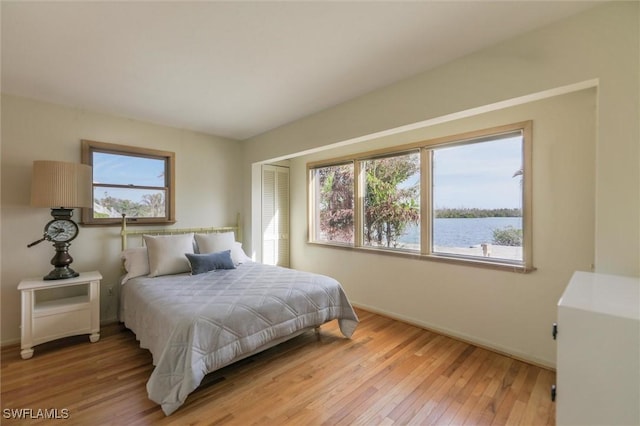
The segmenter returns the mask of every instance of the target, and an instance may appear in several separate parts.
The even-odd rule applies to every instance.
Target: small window
[[[313,187],[313,194],[311,198],[313,215],[311,241],[353,245],[354,241],[354,168],[353,163],[343,164],[312,168],[310,177]]]
[[[163,224],[175,222],[174,213],[174,153],[170,152],[134,147],[82,140],[83,163],[91,165],[93,169],[92,189],[93,193],[93,208],[82,209],[82,224],[106,225],[121,223],[123,213],[132,224]]]

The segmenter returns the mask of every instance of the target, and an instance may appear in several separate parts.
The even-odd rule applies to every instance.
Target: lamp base
[[[69,267],[73,260],[73,258],[69,255],[68,251],[70,243],[66,242],[54,242],[53,246],[55,247],[56,251],[55,256],[51,259],[51,263],[55,268],[50,273],[43,278],[45,280],[53,280],[73,278],[79,276],[79,274]]]
[[[50,273],[43,277],[44,280],[51,280],[66,279],[78,277],[79,273],[75,271],[68,266],[64,266],[60,267],[55,267]]]

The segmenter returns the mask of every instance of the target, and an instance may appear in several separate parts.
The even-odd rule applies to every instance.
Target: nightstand
[[[21,358],[26,359],[33,357],[33,346],[63,337],[86,334],[90,334],[89,338],[92,343],[99,340],[100,322],[100,281],[103,277],[98,271],[82,272],[78,277],[68,279],[52,280],[44,280],[40,278],[25,279],[20,282],[17,289],[21,291],[22,311],[21,336]],[[78,293],[85,293],[78,296],[57,298],[52,300],[38,301],[37,292],[45,290],[64,288],[65,287],[79,287]]]

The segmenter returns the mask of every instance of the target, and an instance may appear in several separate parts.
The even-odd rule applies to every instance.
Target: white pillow
[[[234,245],[231,251],[232,259],[237,259],[237,264],[244,263],[250,261],[252,261],[252,258],[247,255],[244,251],[240,242],[234,242]]]
[[[235,240],[234,232],[220,232],[222,233],[195,234],[195,240],[200,254],[205,254],[223,251],[227,250],[231,250]]]
[[[235,237],[234,232],[225,232],[221,233],[195,234],[195,238],[199,253],[205,254],[231,250],[231,257],[235,265],[251,260],[243,251],[241,243],[235,241]]]
[[[190,265],[185,253],[193,253],[193,233],[161,236],[142,235],[148,250],[149,269],[150,271],[149,276],[154,277],[162,275],[175,274],[190,271]]]
[[[149,275],[149,262],[147,250],[147,247],[137,247],[124,250],[121,255],[121,258],[124,262],[124,266],[126,273],[122,279],[121,284],[125,284],[127,280],[140,276]]]

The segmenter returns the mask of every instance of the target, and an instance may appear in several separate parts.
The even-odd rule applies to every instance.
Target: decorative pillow
[[[147,247],[137,247],[124,250],[121,255],[121,258],[124,262],[124,267],[127,272],[120,283],[125,284],[127,280],[140,276],[149,275],[149,263]]]
[[[190,272],[190,265],[185,253],[193,253],[193,233],[184,234],[161,236],[142,235],[148,250],[150,277],[186,272]]]
[[[191,271],[192,275],[195,275],[211,271],[217,269],[235,269],[235,266],[231,258],[231,253],[230,249],[225,251],[205,254],[195,254],[187,253],[185,254],[191,266]]]
[[[222,232],[224,233],[195,234],[195,238],[199,253],[203,254],[231,250],[231,257],[235,265],[252,260],[243,252],[241,243],[235,241],[235,236],[233,232]]]

